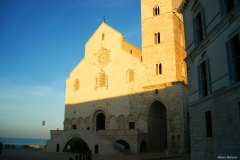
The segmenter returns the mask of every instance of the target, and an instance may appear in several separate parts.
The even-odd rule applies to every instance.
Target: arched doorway
[[[56,152],[59,152],[60,145],[58,144],[57,143]]]
[[[105,115],[103,113],[99,113],[96,118],[96,128],[97,132],[99,130],[104,130],[105,128]]]
[[[150,146],[149,147],[150,150],[161,151],[165,149],[167,149],[167,126],[166,113],[166,109],[163,103],[159,101],[156,101],[151,104],[151,105],[148,112],[148,129]]]
[[[98,145],[96,143],[95,148],[95,154],[98,154]]]
[[[145,141],[142,141],[140,147],[140,152],[146,152],[146,145]]]
[[[77,137],[70,139],[66,144],[64,148],[63,152],[68,152],[77,153],[86,152],[90,150],[86,142],[82,139],[78,137]]]
[[[130,150],[130,147],[128,143],[124,140],[117,140],[116,142],[124,146],[125,146],[125,150]]]

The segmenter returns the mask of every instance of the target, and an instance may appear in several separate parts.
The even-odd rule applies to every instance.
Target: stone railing
[[[125,130],[98,130],[97,133],[102,136],[137,136],[139,133],[138,129],[131,129],[127,130],[127,129]]]
[[[64,130],[50,130],[51,139],[52,139],[56,137],[66,131]]]

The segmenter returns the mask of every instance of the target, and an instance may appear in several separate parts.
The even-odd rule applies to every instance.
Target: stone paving
[[[0,160],[67,160],[71,157],[75,160],[75,158],[76,154],[72,153],[53,153],[45,152],[44,153],[42,149],[35,149],[27,148],[29,149],[17,148],[14,148],[10,149],[4,149],[2,150],[2,154],[0,154]],[[165,154],[161,153],[140,153],[142,154],[134,155],[112,156],[106,155],[92,155],[92,160],[159,160],[163,159],[176,160],[191,160],[190,158],[190,154],[185,154],[181,155],[176,153],[174,154],[169,154],[167,157]]]

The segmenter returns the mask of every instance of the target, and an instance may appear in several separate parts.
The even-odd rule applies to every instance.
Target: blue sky
[[[44,130],[44,138],[50,138],[50,130],[63,129],[65,93],[65,81],[76,65],[80,62],[84,55],[85,44],[101,23],[104,15],[107,24],[124,34],[124,38],[141,49],[140,0],[74,0],[0,0],[0,137],[27,138],[41,138],[42,134],[42,120],[47,121]]]

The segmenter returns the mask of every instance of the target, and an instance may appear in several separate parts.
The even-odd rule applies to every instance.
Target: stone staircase
[[[78,137],[84,140],[88,145],[93,154],[94,154],[95,146],[97,143],[99,150],[98,154],[113,155],[123,155],[128,153],[124,151],[125,147],[124,146],[105,137],[98,134],[99,133],[94,132],[84,129],[70,129],[72,130],[61,131],[57,131],[61,134],[57,135],[55,133],[54,137],[47,142],[47,146],[45,150],[47,152],[56,152],[56,146],[59,145],[60,147],[60,152],[62,152],[64,147],[69,140],[75,137]]]

